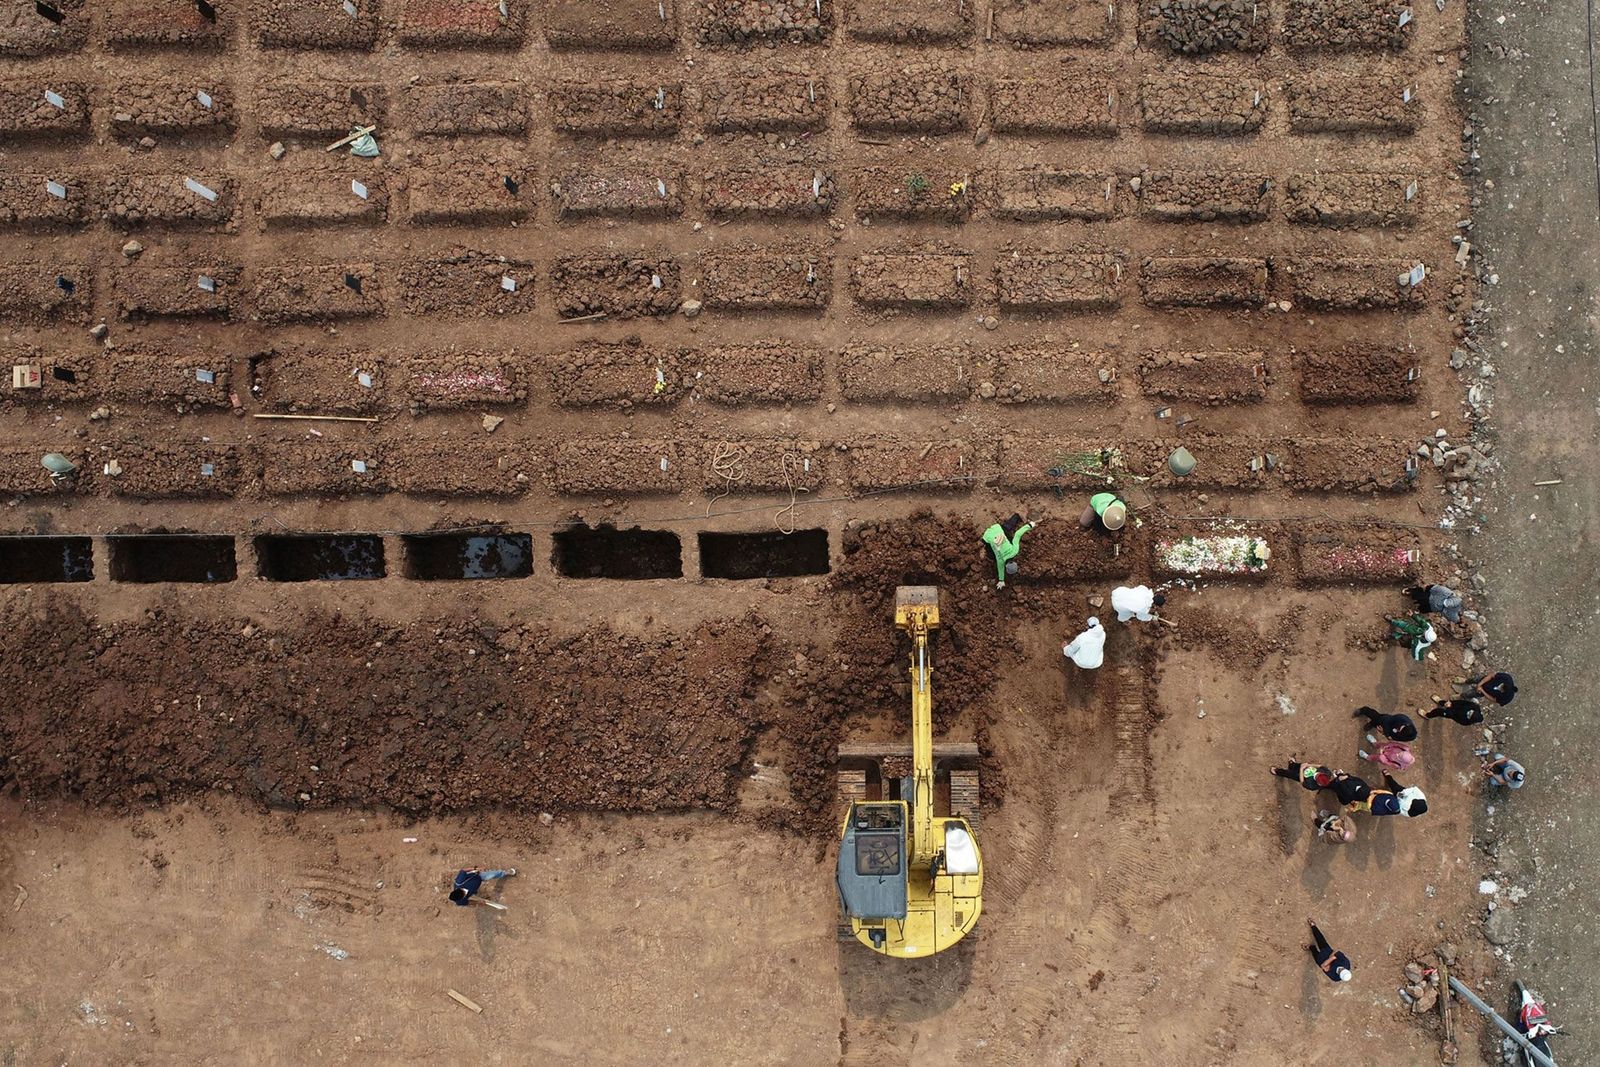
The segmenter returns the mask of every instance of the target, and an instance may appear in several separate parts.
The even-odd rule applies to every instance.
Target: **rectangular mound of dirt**
[[[483,438],[480,431],[479,437],[462,439],[414,440],[395,443],[389,450],[389,478],[397,491],[416,496],[506,497],[524,493],[529,480],[538,469],[532,457],[504,440]]]
[[[253,7],[254,27],[259,44],[264,48],[315,49],[346,51],[369,51],[376,43],[379,32],[378,12],[380,0],[352,0],[357,14],[350,16],[344,0],[264,0]]]
[[[36,10],[33,0],[5,0],[0,5],[0,56],[27,57],[75,51],[82,48],[88,37],[90,19],[84,0],[51,0],[51,7],[65,16],[59,23],[43,17]]]
[[[233,179],[219,173],[200,171],[149,173],[117,171],[107,180],[103,194],[106,218],[118,227],[128,228],[152,224],[170,226],[227,226],[232,222],[236,206],[236,185]],[[202,186],[203,192],[190,188],[189,182]]]
[[[1246,581],[1263,582],[1283,577],[1283,558],[1271,555],[1278,528],[1269,524],[1229,522],[1218,526],[1186,525],[1162,532],[1152,545],[1152,572],[1160,578],[1203,579],[1209,582],[1226,581]]]
[[[1018,575],[1013,579],[1024,585],[1069,583],[1121,579],[1128,577],[1138,556],[1130,534],[1119,539],[1081,528],[1075,521],[1067,520],[1047,523],[1023,536]]]
[[[63,352],[48,353],[34,345],[0,344],[0,368],[7,368],[21,364],[36,364],[40,371],[40,381],[37,388],[16,388],[9,374],[0,378],[0,404],[9,403],[39,407],[90,402],[100,396],[100,375],[101,361],[97,356]]]
[[[777,164],[763,166],[741,166],[720,168],[705,174],[704,199],[707,210],[718,218],[747,217],[815,217],[832,212],[838,193],[834,180],[826,170],[807,164]]]
[[[233,446],[197,446],[124,442],[109,446],[105,457],[115,460],[122,469],[119,475],[105,479],[114,495],[142,499],[220,498],[236,496],[245,477],[241,451]]]
[[[1008,434],[1001,439],[997,464],[999,471],[992,483],[1003,489],[1022,491],[1087,490],[1092,493],[1106,488],[1109,478],[1126,473],[1125,459],[1120,450],[1103,442],[1086,439],[1028,434]]]
[[[843,465],[842,454],[832,447],[815,441],[788,439],[746,439],[734,441],[707,442],[702,451],[701,490],[713,494],[787,493],[791,488],[818,492],[836,480]]]
[[[579,438],[563,442],[555,453],[552,466],[553,485],[557,492],[568,495],[672,495],[684,490],[686,465],[693,460],[675,440],[644,438],[616,439],[610,438]]]
[[[829,258],[807,251],[760,251],[746,250],[702,253],[701,264],[703,299],[708,308],[732,311],[818,310],[827,306],[831,298],[832,264]]]
[[[699,0],[700,21],[697,32],[699,41],[706,44],[737,45],[762,42],[783,42],[798,43],[823,41],[830,33],[834,24],[835,0]]]
[[[868,307],[945,309],[965,307],[972,304],[974,285],[971,269],[972,253],[963,251],[950,252],[886,251],[857,255],[852,266],[852,287],[857,300]]]
[[[1299,357],[1299,394],[1302,401],[1311,404],[1413,403],[1418,397],[1420,374],[1418,356],[1413,352],[1373,343],[1354,343],[1330,349],[1304,352]]]
[[[851,184],[857,218],[869,218],[961,222],[970,217],[977,196],[972,184],[973,168],[970,159],[960,156],[953,158],[942,155],[911,159],[895,165],[862,167],[853,172]]]
[[[1114,80],[1108,75],[1097,72],[1084,71],[1065,75],[994,79],[990,86],[988,114],[996,132],[1070,135],[1094,137],[1114,137],[1118,128],[1115,110],[1116,92]]]
[[[118,314],[124,318],[173,318],[228,317],[237,309],[243,271],[239,266],[212,262],[176,267],[146,267],[137,263],[112,273],[112,295]]]
[[[1181,70],[1148,74],[1140,84],[1140,103],[1143,125],[1147,131],[1166,134],[1217,135],[1238,135],[1258,131],[1266,117],[1269,102],[1266,82],[1247,71],[1207,73]]]
[[[565,319],[600,313],[617,318],[670,315],[676,310],[681,298],[681,271],[676,260],[666,256],[647,258],[602,253],[565,256],[557,259],[552,269],[550,280],[557,313]]]
[[[388,394],[386,361],[369,352],[329,352],[318,349],[288,349],[262,352],[250,357],[250,392],[257,402],[274,411],[365,415],[392,407]]]
[[[1234,490],[1262,490],[1275,487],[1280,483],[1289,448],[1285,441],[1251,435],[1227,435],[1211,433],[1189,433],[1179,437],[1161,438],[1133,443],[1127,449],[1126,462],[1130,471],[1149,479],[1145,484],[1153,489],[1175,487]],[[1170,473],[1167,458],[1180,445],[1188,449],[1196,459],[1194,471],[1180,479]]]
[[[725,405],[806,403],[817,400],[822,392],[823,356],[820,351],[782,342],[760,342],[748,344],[707,346],[691,354],[689,368],[697,373],[696,394],[704,398]]]
[[[513,356],[470,351],[411,356],[395,362],[390,375],[401,396],[416,410],[442,411],[522,404],[528,397],[520,360]]]
[[[203,408],[225,410],[231,407],[231,360],[224,354],[211,352],[177,341],[164,343],[148,342],[119,345],[104,356],[101,395],[108,400],[139,404],[175,405],[184,410]]]
[[[1105,172],[1088,172],[1037,165],[1019,167],[1001,167],[994,174],[994,186],[991,199],[993,214],[1014,221],[1042,221],[1060,219],[1104,221],[1118,214],[1118,182],[1115,176]]]
[[[528,106],[525,86],[519,83],[474,82],[437,85],[413,85],[406,89],[405,101],[411,132],[424,136],[439,136],[485,134],[508,135],[525,133],[528,126]]]
[[[1140,387],[1145,394],[1166,399],[1215,404],[1261,401],[1265,399],[1268,376],[1265,353],[1253,350],[1223,350],[1219,351],[1156,351],[1144,354],[1139,365]]]
[[[1324,72],[1309,73],[1290,81],[1288,91],[1290,129],[1297,133],[1376,133],[1402,136],[1413,134],[1420,125],[1423,110],[1414,86],[1403,72],[1385,69],[1356,74]]]
[[[1144,217],[1167,222],[1209,222],[1252,223],[1266,221],[1271,209],[1273,180],[1268,175],[1260,173],[1216,173],[1193,171],[1171,172],[1156,171],[1145,175],[1139,194],[1139,211]]]
[[[1346,438],[1299,438],[1289,444],[1289,460],[1285,470],[1285,482],[1291,489],[1304,492],[1404,492],[1415,488],[1415,459],[1410,442],[1397,439],[1358,439]]]
[[[678,131],[682,123],[684,94],[682,82],[635,80],[594,83],[569,83],[551,87],[549,96],[555,130],[563,133],[586,136],[670,137]]]
[[[397,37],[403,45],[423,49],[446,48],[515,48],[523,42],[528,5],[525,0],[401,0]],[[500,13],[503,4],[506,14]]]
[[[182,81],[148,82],[121,80],[114,83],[111,100],[111,125],[113,132],[122,137],[227,131],[233,128],[235,120],[231,86],[224,79],[200,76]]]
[[[1297,530],[1294,538],[1300,583],[1310,585],[1361,583],[1398,584],[1415,580],[1422,547],[1415,535],[1376,526],[1348,526],[1332,524],[1319,525]]]
[[[993,385],[995,399],[1001,403],[1073,404],[1078,403],[1113,404],[1116,398],[1115,361],[1109,354],[1054,344],[1019,344],[999,349],[980,360],[975,370]]]
[[[1202,3],[1187,3],[1182,0],[1159,0],[1145,6],[1136,32],[1142,46],[1185,56],[1202,55],[1225,51],[1260,52],[1266,48],[1270,40],[1271,4],[1266,0],[1208,0]]]
[[[996,32],[1000,37],[1017,47],[1047,47],[1107,44],[1117,35],[1117,24],[1113,7],[1102,0],[996,0]]]
[[[45,447],[0,445],[0,494],[9,497],[28,497],[46,494],[71,493],[84,493],[93,489],[99,467],[89,468],[89,460],[82,445],[56,441]],[[53,485],[50,473],[41,466],[40,457],[46,451],[58,452],[76,464],[81,472],[77,480],[58,487]]]
[[[702,123],[711,133],[821,130],[825,128],[831,105],[825,77],[800,71],[766,72],[759,69],[737,71],[732,76],[707,82],[701,88]]]
[[[87,315],[92,305],[94,274],[87,265],[81,263],[45,265],[34,263],[0,264],[0,316],[31,322],[44,322],[66,317],[79,318]]]
[[[45,230],[75,227],[91,221],[98,212],[99,195],[98,180],[80,172],[64,170],[50,173],[34,172],[0,173],[0,227],[22,230]],[[59,185],[66,194],[58,198],[49,190],[50,182]]]
[[[418,159],[409,170],[407,194],[409,222],[414,225],[451,224],[497,224],[529,218],[536,209],[532,165],[515,151],[472,153],[457,152]]]
[[[193,0],[112,0],[104,6],[103,21],[107,46],[115,49],[159,48],[180,47],[187,50],[214,51],[225,47],[232,31],[235,9],[230,6],[213,5],[214,17],[206,18]]]
[[[1055,310],[1096,311],[1114,308],[1120,304],[1123,272],[1123,255],[1117,252],[1055,252],[1036,250],[1001,250],[995,263],[999,304],[1004,308],[1024,310]]]
[[[389,477],[389,445],[380,442],[362,441],[304,441],[263,445],[260,452],[262,468],[262,490],[269,496],[335,496],[388,493],[395,489]]]
[[[610,0],[602,5],[589,0],[548,0],[542,5],[545,36],[551,47],[556,49],[585,48],[650,51],[672,49],[677,39],[676,0]]]
[[[334,321],[384,315],[383,288],[378,279],[376,264],[369,263],[340,264],[264,266],[256,269],[256,281],[252,289],[252,304],[261,321],[271,323]]]
[[[1400,277],[1412,271],[1414,260],[1306,257],[1291,259],[1287,265],[1297,302],[1313,307],[1334,310],[1410,310],[1418,308],[1425,302],[1424,285],[1401,284]]]
[[[946,133],[967,128],[971,95],[968,77],[952,68],[928,65],[917,65],[892,72],[858,74],[850,79],[852,123],[864,131]]]
[[[269,229],[292,229],[385,224],[389,200],[386,181],[381,172],[341,163],[327,164],[319,160],[306,165],[278,168],[261,177],[256,205],[256,215],[261,225]]]
[[[11,78],[0,81],[0,139],[15,139],[88,133],[90,122],[90,109],[87,89],[81,82],[35,76],[26,78]],[[64,106],[58,108],[47,99],[46,91],[59,95]]]
[[[334,141],[345,135],[353,128],[383,124],[387,117],[388,91],[382,84],[368,82],[274,80],[258,88],[255,111],[261,135],[274,138],[312,137]]]
[[[1374,49],[1400,50],[1408,45],[1416,22],[1408,16],[1402,25],[1403,14],[1413,10],[1408,0],[1286,0],[1282,36],[1284,44],[1291,49],[1319,50]]]
[[[972,445],[963,440],[929,441],[901,441],[884,439],[851,444],[847,452],[849,484],[858,491],[913,489],[919,492],[969,492],[977,482],[979,474]]]
[[[409,314],[451,317],[524,314],[535,309],[534,263],[470,250],[439,257],[410,260],[401,263],[399,273],[401,307]],[[507,288],[508,280],[515,288]]]
[[[894,3],[855,3],[848,6],[845,24],[850,36],[860,40],[890,43],[942,43],[968,39],[972,32],[974,7],[961,0],[900,0]]]
[[[1285,184],[1285,213],[1289,221],[1302,224],[1352,228],[1409,225],[1417,219],[1422,189],[1420,179],[1407,172],[1368,173],[1350,172],[1291,173]]]
[[[862,403],[931,402],[954,402],[966,399],[972,393],[975,380],[968,369],[969,354],[965,349],[949,346],[874,345],[861,343],[848,345],[838,354],[838,374],[841,392],[845,399]]]
[[[677,217],[683,212],[685,184],[682,171],[672,167],[636,164],[618,167],[580,166],[558,173],[551,187],[559,216],[565,218],[603,217],[648,219]]]
[[[551,356],[549,362],[549,384],[556,404],[570,408],[613,407],[626,410],[636,405],[669,405],[679,400],[685,360],[682,351],[645,345],[636,339],[622,342],[587,342]]]
[[[1141,276],[1145,303],[1157,307],[1202,307],[1235,306],[1258,307],[1265,303],[1268,291],[1268,266],[1266,260],[1252,257],[1163,256],[1147,258],[1142,265]]]

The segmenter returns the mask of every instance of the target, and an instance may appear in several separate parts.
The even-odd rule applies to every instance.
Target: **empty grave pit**
[[[557,574],[563,578],[637,580],[682,578],[681,539],[675,533],[635,528],[620,530],[608,525],[595,526],[577,525],[556,531],[553,538],[552,564]]]
[[[486,580],[526,578],[532,574],[532,537],[527,534],[496,532],[444,533],[408,535],[402,537],[405,554],[404,574],[408,578],[427,581],[450,580]]]
[[[142,584],[167,583],[225,583],[234,581],[237,576],[235,541],[229,536],[182,535],[156,534],[152,535],[121,535],[108,538],[111,580],[115,582]]]
[[[291,582],[381,579],[386,575],[382,536],[369,534],[291,534],[259,536],[255,542],[260,577],[269,581]]]
[[[0,538],[0,584],[21,584],[87,582],[93,580],[92,540],[88,537],[60,537],[15,536]]]
[[[703,532],[698,535],[702,577],[741,580],[822,575],[829,573],[830,565],[827,530],[821,529],[805,529],[786,534],[779,530],[737,533]]]

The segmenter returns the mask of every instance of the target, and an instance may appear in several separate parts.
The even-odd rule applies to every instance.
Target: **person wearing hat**
[[[1488,747],[1481,747],[1473,751],[1480,757],[1481,769],[1493,785],[1513,789],[1520,789],[1525,782],[1525,770],[1520,764],[1499,752],[1492,752]]]
[[[1422,614],[1414,614],[1407,619],[1391,618],[1392,629],[1391,636],[1396,641],[1409,644],[1413,660],[1421,662],[1426,651],[1437,639],[1437,632]]]
[[[1087,529],[1094,527],[1097,522],[1105,529],[1114,532],[1122,529],[1126,523],[1127,511],[1126,505],[1115,493],[1106,492],[1093,495],[1088,506],[1080,517],[1080,526]]]
[[[1470,683],[1472,690],[1490,698],[1499,706],[1505,706],[1512,702],[1517,692],[1517,688],[1510,672],[1499,671],[1481,677]]]
[[[1319,809],[1313,821],[1319,839],[1331,845],[1349,844],[1356,838],[1356,823],[1348,815]]]
[[[1368,812],[1374,816],[1404,815],[1410,817],[1418,817],[1428,810],[1425,796],[1420,788],[1402,786],[1386,772],[1384,776],[1384,788],[1371,790],[1363,800],[1351,805],[1351,810]]]
[[[1152,608],[1164,605],[1165,597],[1152,591],[1148,586],[1141,585],[1134,587],[1118,587],[1113,589],[1111,595],[1111,605],[1117,614],[1117,622],[1127,622],[1133,618],[1143,621],[1152,621],[1155,616],[1151,613]]]
[[[1313,944],[1306,946],[1307,950],[1312,954],[1319,968],[1332,982],[1345,982],[1351,980],[1353,975],[1350,960],[1344,953],[1334,950],[1311,918],[1307,919],[1313,938]]]
[[[1452,624],[1460,622],[1463,608],[1463,602],[1461,596],[1446,586],[1434,584],[1433,585],[1408,587],[1405,592],[1414,602],[1419,613],[1437,613],[1443,615]]]
[[[1292,758],[1285,767],[1273,767],[1270,772],[1275,776],[1300,783],[1305,790],[1315,791],[1331,787],[1336,773],[1329,767],[1302,763]]]
[[[1086,629],[1062,647],[1064,655],[1069,658],[1081,669],[1090,670],[1099,668],[1103,661],[1103,649],[1105,641],[1105,632],[1097,617],[1090,616],[1087,621]]]
[[[1477,725],[1484,721],[1484,714],[1481,704],[1476,697],[1459,697],[1447,700],[1434,696],[1435,706],[1423,714],[1426,719],[1446,718],[1465,726]]]
[[[1008,576],[1016,574],[1018,569],[1015,558],[1020,551],[1020,539],[1036,526],[1036,522],[1026,522],[1020,514],[1013,513],[1009,518],[992,525],[981,536],[995,559],[998,577],[996,589],[1004,588]]]
[[[503,870],[483,870],[479,868],[468,868],[457,872],[448,899],[458,906],[467,907],[485,882],[514,876],[518,873],[514,867]]]
[[[1355,710],[1352,717],[1365,717],[1367,729],[1377,728],[1390,741],[1410,742],[1418,737],[1417,729],[1412,719],[1403,713],[1384,714],[1369,706],[1363,706]]]

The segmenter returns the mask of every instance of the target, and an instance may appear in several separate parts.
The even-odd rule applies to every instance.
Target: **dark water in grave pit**
[[[269,580],[287,582],[379,579],[386,575],[382,537],[377,535],[341,534],[334,535],[263,536],[256,539],[256,544],[261,576]]]
[[[38,537],[34,538],[0,538],[0,584],[87,582],[93,579],[92,539],[87,537]]]
[[[406,554],[406,573],[408,577],[420,580],[513,579],[528,577],[532,572],[532,537],[524,534],[469,535],[453,534],[407,536],[403,538]]]

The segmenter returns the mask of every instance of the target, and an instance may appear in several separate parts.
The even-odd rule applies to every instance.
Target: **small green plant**
[[[926,195],[931,186],[927,177],[920,173],[915,173],[908,176],[906,180],[906,188],[909,197],[914,200]]]

